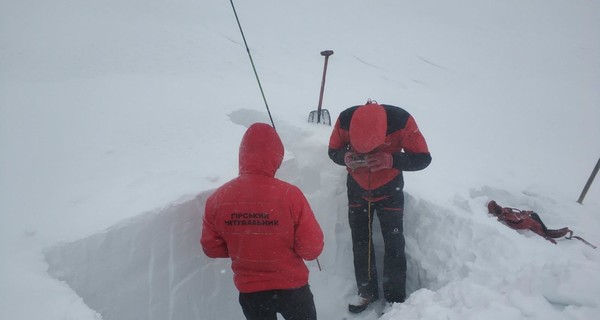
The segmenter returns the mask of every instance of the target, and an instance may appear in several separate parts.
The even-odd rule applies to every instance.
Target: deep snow
[[[306,194],[325,233],[326,248],[320,258],[321,272],[315,262],[307,262],[320,319],[377,319],[378,304],[359,316],[347,314],[346,303],[354,288],[349,230],[346,219],[345,172],[326,157],[330,127],[306,123],[307,114],[317,106],[323,61],[319,51],[332,49],[323,104],[334,117],[345,108],[371,99],[404,107],[414,115],[430,146],[434,162],[425,171],[406,173],[406,227],[410,298],[380,319],[592,319],[600,310],[600,254],[579,241],[560,240],[556,246],[531,233],[511,231],[486,214],[485,203],[493,198],[502,205],[536,210],[551,229],[567,226],[594,244],[600,244],[600,187],[597,179],[581,206],[575,202],[600,154],[600,59],[600,2],[573,0],[340,1],[297,1],[256,0],[235,2],[278,129],[286,147],[286,157],[277,177],[298,185]],[[228,0],[74,1],[4,0],[0,2],[0,228],[0,318],[13,319],[242,319],[227,260],[205,258],[198,242],[204,199],[213,189],[237,175],[237,147],[248,124],[269,121]]]

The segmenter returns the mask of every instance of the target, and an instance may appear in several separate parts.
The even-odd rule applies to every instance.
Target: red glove
[[[371,172],[379,171],[379,170],[392,168],[393,162],[393,158],[391,154],[386,152],[378,152],[368,156],[367,159],[367,166]]]
[[[356,153],[349,151],[345,153],[344,160],[345,165],[349,168],[353,170],[360,167],[367,166],[367,161],[365,157],[363,157]]]

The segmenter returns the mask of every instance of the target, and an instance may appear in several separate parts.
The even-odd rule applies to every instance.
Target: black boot
[[[372,303],[377,300],[378,300],[378,297],[373,295],[363,296],[365,295],[358,295],[353,298],[349,304],[348,308],[349,312],[354,313],[358,313],[362,312],[367,309],[368,305]]]

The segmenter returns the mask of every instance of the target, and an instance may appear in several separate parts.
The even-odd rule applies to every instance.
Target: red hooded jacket
[[[402,171],[415,171],[424,169],[431,163],[431,157],[427,144],[414,119],[408,112],[400,107],[369,102],[365,105],[352,107],[345,110],[339,115],[331,135],[329,143],[329,157],[336,163],[344,166],[344,154],[348,151],[359,153],[368,153],[374,149],[389,153],[393,156],[393,168],[372,172],[365,168],[359,168],[355,170],[348,169],[349,175],[365,190],[373,190],[383,186],[402,175]]]
[[[323,233],[305,197],[298,188],[273,177],[283,160],[284,150],[282,142],[273,128],[267,124],[257,123],[249,127],[242,140],[239,153],[239,176],[220,187],[207,199],[203,221],[201,244],[206,255],[213,258],[231,258],[235,284],[240,292],[246,293],[277,289],[289,289],[298,288],[308,284],[308,270],[303,260],[315,260],[323,249]]]

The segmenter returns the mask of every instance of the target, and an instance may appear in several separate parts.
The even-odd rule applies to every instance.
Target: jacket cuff
[[[393,157],[393,167],[399,170],[404,171],[416,171],[424,169],[430,164],[432,159],[430,153],[409,153],[401,152],[392,155]]]
[[[346,148],[336,149],[329,148],[328,153],[329,156],[332,161],[339,165],[345,166],[344,158],[345,156],[346,150],[347,152]]]

